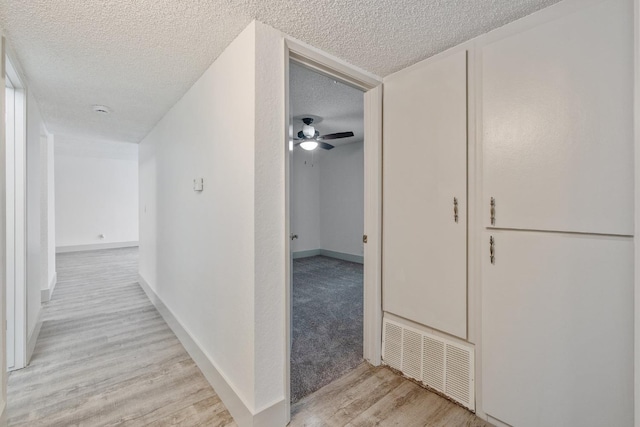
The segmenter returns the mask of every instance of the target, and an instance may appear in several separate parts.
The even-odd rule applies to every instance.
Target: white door
[[[514,231],[488,230],[483,235],[482,336],[482,384],[484,411],[499,420],[518,427],[543,426],[633,426],[633,242],[631,238]],[[490,237],[494,239],[494,265],[490,261]]]
[[[502,228],[565,231],[626,235],[633,235],[633,172],[633,4],[631,0],[611,0],[598,3],[566,16],[501,39],[481,48],[482,74],[482,138],[484,170],[483,211],[484,225]],[[490,222],[490,199],[495,199],[495,225]]]
[[[385,311],[462,338],[467,338],[467,324],[466,249],[467,157],[467,58],[464,50],[434,62],[419,65],[397,73],[384,81],[383,156],[383,306]]]

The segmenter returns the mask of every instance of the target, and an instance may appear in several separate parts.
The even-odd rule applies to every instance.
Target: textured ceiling
[[[312,124],[321,135],[333,133],[350,131],[354,132],[354,137],[325,141],[335,146],[340,146],[348,143],[364,141],[363,119],[364,115],[363,92],[296,64],[292,63],[290,69],[290,104],[291,114],[294,118],[292,135],[297,135],[303,125],[301,118],[305,116],[317,116],[322,119]]]
[[[36,94],[49,130],[54,133],[67,133],[136,142],[140,140],[250,21],[254,18],[375,74],[384,76],[480,34],[556,2],[557,0],[375,0],[364,1],[342,0],[277,0],[269,1],[247,0],[0,0],[0,23],[24,70],[32,90]],[[90,110],[92,104],[106,104],[114,110],[110,116],[98,116]]]

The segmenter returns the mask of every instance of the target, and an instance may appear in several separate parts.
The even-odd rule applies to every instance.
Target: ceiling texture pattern
[[[140,141],[237,35],[254,19],[258,20],[379,76],[385,76],[455,45],[554,3],[559,0],[297,0],[239,0],[0,0],[0,23],[38,101],[50,132],[134,142]],[[112,108],[113,114],[101,116],[90,110],[93,104],[103,104]]]

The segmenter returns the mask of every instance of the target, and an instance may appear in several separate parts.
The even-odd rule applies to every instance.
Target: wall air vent
[[[386,350],[385,357],[387,365],[395,369],[401,370],[402,363],[402,327],[394,324],[385,325],[384,338],[383,345]]]
[[[465,342],[459,342],[426,332],[395,320],[384,318],[383,347],[383,363],[402,372],[406,376],[416,380],[448,397],[473,411],[475,410],[474,380],[474,349],[472,345]]]

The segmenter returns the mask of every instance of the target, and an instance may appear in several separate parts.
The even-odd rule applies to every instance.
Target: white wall
[[[320,171],[320,213],[321,249],[354,255],[363,256],[364,206],[364,142],[359,142],[336,147],[326,153],[322,160]]]
[[[138,144],[123,142],[88,140],[56,135],[55,146],[55,229],[56,247],[60,250],[71,247],[97,248],[103,245],[133,244],[138,241]]]
[[[320,236],[320,159],[321,155],[316,152],[307,151],[297,147],[293,152],[291,167],[291,232],[298,235],[298,239],[292,241],[291,245],[293,252],[298,252],[321,249]]]
[[[54,176],[54,135],[48,134],[41,138],[41,143],[40,150],[42,170],[41,177],[41,196],[40,200],[41,214],[40,223],[42,256],[41,257],[42,290],[43,302],[48,301],[50,297],[50,293],[55,285],[56,276],[55,257],[55,199]]]
[[[283,103],[284,45],[280,33],[255,21],[235,39],[203,75],[140,144],[140,274],[193,339],[249,412],[259,414],[266,409],[276,407],[279,424],[284,425],[284,262],[284,111],[272,107]],[[204,177],[204,191],[199,193],[192,190],[193,178]]]
[[[49,135],[46,145],[46,149],[47,189],[46,193],[47,195],[47,247],[48,260],[47,281],[44,285],[48,287],[55,284],[56,275],[55,238],[55,172],[54,149],[54,135]]]
[[[362,240],[364,225],[364,160],[363,141],[336,147],[329,151],[320,150],[311,152],[296,148],[293,153],[291,180],[291,231],[299,236],[297,240],[292,241],[292,252],[324,250],[363,257],[363,245]]]

